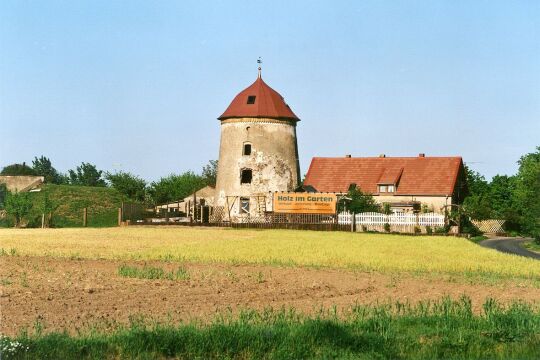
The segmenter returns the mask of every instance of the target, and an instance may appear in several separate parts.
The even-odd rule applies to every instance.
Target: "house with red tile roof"
[[[387,157],[383,155],[376,157],[353,157],[349,156],[338,158],[313,157],[303,184],[304,188],[312,191],[323,192],[347,193],[352,186],[356,186],[364,192],[369,193],[380,203],[389,203],[393,211],[412,211],[424,205],[431,211],[443,213],[445,208],[453,204],[460,204],[467,190],[466,186],[464,166],[461,157],[427,157],[423,153],[416,157]]]

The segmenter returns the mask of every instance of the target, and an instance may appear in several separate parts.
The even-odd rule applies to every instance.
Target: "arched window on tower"
[[[252,169],[242,169],[241,172],[241,184],[250,184],[252,181]]]
[[[252,147],[251,143],[244,143],[243,146],[243,155],[251,155]]]

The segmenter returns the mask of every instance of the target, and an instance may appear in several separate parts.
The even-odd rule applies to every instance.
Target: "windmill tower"
[[[260,66],[256,81],[238,94],[219,118],[221,125],[221,137],[217,181],[214,200],[216,206],[224,207],[225,219],[231,219],[261,215],[266,211],[270,211],[272,206],[270,193],[276,191],[294,191],[300,183],[300,177],[296,129],[299,119],[285,102],[283,97],[264,82],[261,75]]]

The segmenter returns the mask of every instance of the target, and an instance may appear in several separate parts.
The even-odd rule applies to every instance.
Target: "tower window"
[[[241,172],[241,184],[250,184],[252,181],[252,170],[250,169],[243,169]]]
[[[252,95],[250,96],[248,96],[247,100],[247,104],[254,104],[256,99],[256,96]]]
[[[247,143],[245,143],[243,147],[243,155],[251,155],[251,153],[252,149],[251,144]]]
[[[241,199],[240,197],[240,214],[249,214],[250,210],[250,200],[251,199],[242,197]]]

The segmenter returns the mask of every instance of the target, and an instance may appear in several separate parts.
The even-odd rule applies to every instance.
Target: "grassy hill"
[[[86,206],[88,209],[88,227],[104,227],[117,225],[117,219],[118,209],[121,205],[122,199],[122,195],[116,190],[111,188],[45,184],[40,192],[30,193],[34,204],[33,214],[30,218],[29,226],[40,226],[41,222],[41,214],[39,214],[39,204],[43,201],[43,197],[47,194],[50,200],[59,207],[53,212],[52,225],[55,227],[75,227],[82,226],[83,210]]]

